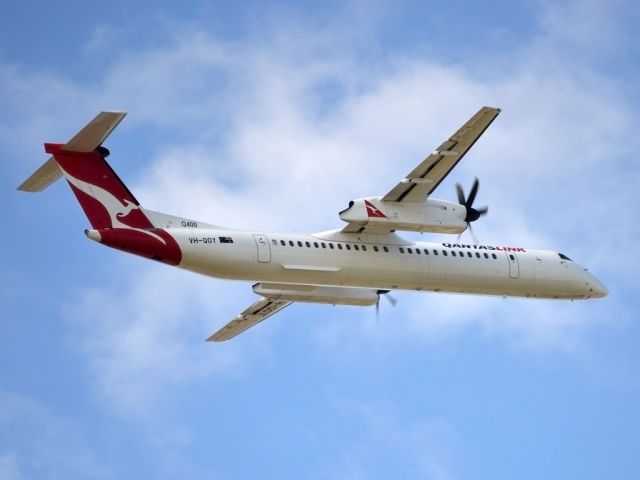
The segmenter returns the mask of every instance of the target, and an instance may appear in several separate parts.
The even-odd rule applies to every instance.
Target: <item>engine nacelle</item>
[[[424,203],[383,202],[380,197],[369,197],[349,202],[349,207],[338,214],[342,220],[351,224],[369,228],[379,226],[386,229],[408,231],[444,233],[455,234],[461,233],[468,227],[465,221],[466,209],[462,204],[432,199],[427,199]]]
[[[380,295],[374,290],[343,287],[327,287],[308,285],[292,285],[290,289],[288,285],[282,284],[257,283],[253,287],[253,291],[257,294],[266,297],[281,300],[308,303],[316,303],[338,305],[370,306],[377,304]]]

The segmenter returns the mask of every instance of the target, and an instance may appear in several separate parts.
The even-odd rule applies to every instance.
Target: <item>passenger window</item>
[[[416,254],[420,255],[421,253],[420,249],[416,248]]]
[[[495,253],[492,253],[492,257],[493,259],[497,259],[497,257]]]
[[[489,257],[487,253],[484,253],[485,260],[486,259],[490,258]]]
[[[331,243],[329,243],[329,247],[330,249],[334,249],[334,245]]]
[[[439,251],[434,249],[433,253],[437,256],[439,253],[437,252]]]
[[[280,240],[280,244],[283,246],[285,246],[286,245],[284,240]]]
[[[313,244],[315,248],[319,248],[319,244],[316,242],[313,243]]]
[[[512,261],[515,261],[515,258],[513,254],[510,254],[509,256]]]
[[[359,247],[356,243],[354,246],[354,249],[357,251],[359,251]]]
[[[362,245],[362,249],[363,251],[367,251],[367,249],[366,245]]]
[[[413,253],[411,248],[407,248],[407,253],[411,254]]]
[[[443,250],[443,255],[446,256],[448,255],[448,252],[445,250]]]
[[[326,248],[326,244],[323,242],[322,241],[321,246],[322,248]]]
[[[272,244],[275,246],[277,246],[277,240],[273,239],[272,240]]]
[[[475,254],[477,258],[481,258],[479,253],[477,251]]]
[[[338,249],[342,250],[342,244],[337,244]]]
[[[452,256],[456,257],[454,256],[456,256],[456,252],[454,251],[451,252]]]
[[[374,251],[377,252],[379,251],[378,247],[374,245],[373,248]]]
[[[311,247],[310,242],[306,241],[305,243],[306,247],[310,247],[309,248]]]
[[[428,249],[424,249],[424,253],[425,255],[429,255],[429,251]]]
[[[404,253],[404,248],[400,247],[399,246],[399,251],[400,253]]]
[[[298,246],[301,247],[303,246],[303,243],[301,241],[297,241]]]
[[[472,253],[471,252],[467,252],[467,256],[470,258],[472,258]]]
[[[351,248],[350,244],[346,244],[345,246],[347,250],[351,250]]]
[[[386,252],[388,252],[389,251],[387,246],[383,246],[383,250]]]
[[[289,243],[290,246],[294,246],[294,242],[290,240]]]
[[[460,257],[464,257],[464,252],[460,251],[461,252],[458,252]]]

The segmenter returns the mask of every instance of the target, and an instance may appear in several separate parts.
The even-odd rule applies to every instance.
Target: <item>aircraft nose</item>
[[[587,281],[587,285],[589,289],[591,298],[602,298],[607,296],[609,292],[607,288],[593,275],[589,273],[589,280]]]

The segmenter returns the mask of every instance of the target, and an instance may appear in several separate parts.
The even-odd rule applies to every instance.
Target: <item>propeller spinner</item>
[[[459,182],[456,185],[456,189],[458,200],[458,202],[466,208],[466,215],[464,219],[476,245],[478,242],[474,234],[471,225],[471,223],[477,220],[488,213],[488,206],[481,207],[477,209],[472,207],[475,200],[479,186],[479,181],[476,176],[473,183],[468,197],[466,199],[462,187]]]
[[[476,177],[470,191],[469,195],[466,199],[464,193],[462,186],[457,182],[456,187],[458,202],[466,208],[466,214],[465,221],[468,224],[477,220],[482,216],[486,215],[488,211],[488,206],[481,207],[477,209],[472,207],[479,187],[479,179]]]

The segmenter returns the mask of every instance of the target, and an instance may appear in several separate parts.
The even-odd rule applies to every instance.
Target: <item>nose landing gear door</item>
[[[271,252],[269,243],[268,239],[266,235],[260,234],[253,234],[257,249],[257,258],[258,262],[263,263],[269,263],[271,259]]]

